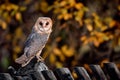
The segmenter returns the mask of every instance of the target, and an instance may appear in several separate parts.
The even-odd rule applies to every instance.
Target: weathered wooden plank
[[[103,71],[99,65],[90,65],[90,67],[92,71],[92,75],[98,80],[107,80],[107,79]]]
[[[42,74],[41,72],[35,72],[37,71],[33,72],[29,74],[28,73],[28,77],[29,77],[33,80],[46,80]]]
[[[30,65],[26,67],[22,68],[17,71],[12,67],[10,67],[8,68],[9,72],[10,73],[0,73],[0,80],[74,80],[69,69],[67,68],[59,68],[54,70],[54,73],[46,67],[43,67],[43,63],[39,63],[34,66],[30,66]],[[89,66],[90,70],[89,72],[90,76],[88,74],[84,67],[75,67],[74,70],[78,76],[78,79],[76,80],[92,80],[90,79],[95,80],[107,80],[107,79],[104,73],[99,65],[91,65]],[[104,63],[104,67],[103,68],[105,72],[106,73],[107,73],[108,80],[120,80],[120,72],[117,67],[114,63]],[[41,66],[42,64],[42,68]],[[90,77],[91,75],[91,79]]]
[[[9,75],[11,74],[5,73],[0,73],[0,80],[15,80]]]
[[[16,73],[16,69],[15,71],[14,67],[10,66],[8,68],[8,73],[13,77]]]
[[[55,69],[54,72],[54,73],[57,78],[57,80],[74,80],[69,69],[67,68],[57,68],[59,69]]]
[[[45,80],[57,80],[54,74],[51,70],[46,70],[42,71],[43,77],[44,75]]]
[[[43,71],[44,70],[48,70],[47,66],[43,63],[45,62],[37,62],[36,64],[34,58],[28,65],[24,67],[20,67],[18,70],[17,72],[16,70],[16,75],[26,75],[34,71],[39,72]]]
[[[120,80],[120,72],[115,64],[116,63],[104,63],[104,67],[103,67],[105,71],[105,74],[106,72],[109,76],[110,80]]]
[[[18,80],[34,80],[30,77],[28,76],[23,76],[22,79],[17,79]],[[16,80],[16,79],[15,79],[15,80]]]
[[[89,75],[85,69],[83,68],[85,67],[75,67],[74,70],[76,73],[78,77],[78,80],[91,80]]]

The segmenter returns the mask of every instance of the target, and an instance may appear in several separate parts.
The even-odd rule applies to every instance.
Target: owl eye
[[[38,22],[40,23],[38,24],[42,26],[44,24],[42,22]]]
[[[49,25],[49,22],[47,22],[46,25]]]

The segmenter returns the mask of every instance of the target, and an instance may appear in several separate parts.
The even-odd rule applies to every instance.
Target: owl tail
[[[16,59],[15,62],[19,64],[21,64],[22,67],[26,66],[31,60],[33,57],[29,58],[25,56],[27,55],[22,55],[22,56]]]
[[[25,62],[27,58],[25,55],[23,55],[21,56],[15,60],[16,63],[21,64],[25,63]]]

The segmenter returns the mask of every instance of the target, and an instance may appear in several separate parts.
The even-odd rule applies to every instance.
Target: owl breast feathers
[[[24,48],[24,54],[20,57],[15,60],[15,62],[22,65],[22,67],[26,66],[31,60],[32,59],[36,56],[36,57],[38,60],[39,61],[43,60],[40,55],[42,51],[43,47],[44,48],[47,41],[51,32],[52,32],[52,20],[50,18],[46,17],[39,17],[36,22],[32,29],[32,31],[30,35],[28,37],[25,43]]]

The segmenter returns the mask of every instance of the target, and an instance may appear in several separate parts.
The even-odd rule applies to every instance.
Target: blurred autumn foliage
[[[29,34],[33,25],[34,25],[36,19],[40,16],[47,16],[52,18],[54,24],[53,27],[53,31],[47,44],[42,53],[42,55],[45,59],[46,63],[51,69],[61,67],[68,67],[70,68],[74,66],[84,66],[87,64],[101,64],[101,66],[103,62],[113,61],[114,62],[119,66],[120,66],[120,1],[118,0],[50,0],[15,0],[1,0],[0,3],[0,57],[0,71],[5,71],[9,65],[12,65],[17,66],[14,62],[15,59],[23,53],[23,50],[24,42]]]

